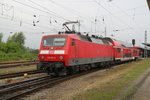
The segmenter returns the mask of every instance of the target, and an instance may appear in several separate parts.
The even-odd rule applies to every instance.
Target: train
[[[39,59],[39,62],[36,69],[41,70],[47,72],[49,75],[64,76],[69,74],[76,73],[83,70],[88,70],[92,68],[99,67],[110,67],[112,64],[121,62],[130,61],[136,60],[139,59],[140,50],[135,46],[130,46],[123,42],[109,37],[100,37],[93,35],[89,36],[88,34],[84,35],[80,33],[69,33],[65,32],[67,33],[61,33],[54,35],[47,35],[42,37],[40,48],[38,55]]]

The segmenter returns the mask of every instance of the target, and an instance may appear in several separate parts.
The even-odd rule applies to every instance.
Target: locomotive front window
[[[65,44],[66,38],[64,37],[45,37],[43,41],[43,46],[64,46]]]

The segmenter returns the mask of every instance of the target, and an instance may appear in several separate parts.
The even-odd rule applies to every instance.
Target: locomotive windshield
[[[43,46],[64,46],[65,44],[66,38],[64,37],[45,37],[43,41]]]

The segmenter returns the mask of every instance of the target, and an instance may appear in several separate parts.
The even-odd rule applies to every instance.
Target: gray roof
[[[150,47],[150,43],[141,43],[143,44]]]

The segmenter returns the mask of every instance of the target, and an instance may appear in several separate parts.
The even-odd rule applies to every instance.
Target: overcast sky
[[[150,42],[150,12],[146,2],[146,0],[0,0],[0,32],[2,32],[4,36],[3,41],[5,42],[9,36],[13,35],[16,32],[23,31],[26,37],[26,43],[25,45],[31,48],[39,48],[40,40],[41,42],[41,37],[44,35],[51,34],[55,34],[59,31],[63,30],[62,24],[67,21],[73,21],[80,20],[81,26],[81,32],[87,32],[91,34],[101,35],[104,36],[105,28],[106,26],[107,35],[108,37],[112,37],[116,39],[131,43],[131,39],[136,39],[136,45],[139,46],[143,46],[140,44],[144,42],[144,34],[147,29],[148,38],[148,42]],[[33,24],[34,21],[35,27]],[[78,29],[78,27],[75,28]]]

